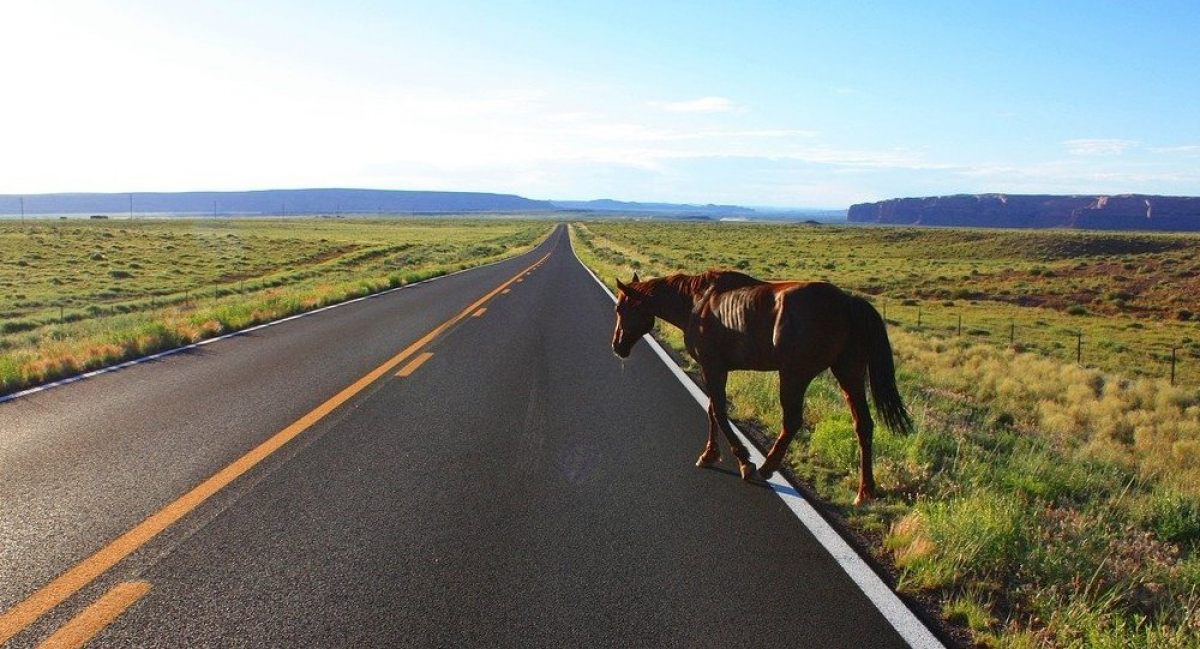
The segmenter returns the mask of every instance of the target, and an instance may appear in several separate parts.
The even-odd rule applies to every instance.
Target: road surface
[[[742,483],[725,463],[707,471],[693,467],[706,433],[706,413],[646,344],[622,364],[611,352],[612,301],[572,253],[561,225],[539,248],[518,258],[388,293],[0,404],[0,645],[22,647],[51,642],[95,647],[704,646],[904,647],[899,634],[771,488]]]

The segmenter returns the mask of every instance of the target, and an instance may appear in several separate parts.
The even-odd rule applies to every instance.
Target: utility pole
[[[23,227],[25,220],[24,199],[23,195],[20,199],[20,205],[21,223]]]
[[[133,195],[131,192],[128,196],[129,202],[129,208],[130,220],[134,220],[133,211]]]

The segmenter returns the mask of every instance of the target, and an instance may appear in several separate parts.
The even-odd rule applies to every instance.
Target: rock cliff
[[[1109,196],[1073,196],[982,194],[916,198],[903,198],[852,205],[848,212],[848,221],[861,223],[906,224],[940,226],[1027,228],[1066,228],[1112,230],[1200,231],[1200,197],[1175,197],[1132,194]]]

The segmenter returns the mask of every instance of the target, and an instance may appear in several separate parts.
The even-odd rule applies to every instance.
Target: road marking
[[[500,292],[503,294],[507,294],[509,293],[511,289],[507,288]]]
[[[0,646],[38,619],[203,503],[209,498],[393,369],[508,287],[526,271],[522,270],[451,318],[436,327],[393,357],[221,470],[120,536],[98,551],[66,571],[21,602],[0,616]],[[545,261],[554,251],[553,247],[540,261]]]
[[[141,581],[120,583],[119,584],[55,632],[40,645],[38,649],[72,649],[82,647],[151,590],[151,583]]]
[[[909,646],[915,649],[945,649],[944,645],[846,541],[780,473],[776,472],[768,482],[769,486],[826,550]],[[676,364],[665,350],[650,334],[643,337],[653,351],[683,385],[702,408],[708,408],[708,397],[700,387]],[[765,458],[755,445],[731,420],[729,425],[749,451],[751,461],[760,466]],[[615,303],[617,299],[599,277],[578,258],[571,243],[571,251],[576,260]]]
[[[476,318],[480,317],[487,311],[487,307],[482,307],[476,311],[471,316]]]
[[[429,352],[423,352],[398,371],[395,376],[397,377],[404,378],[409,376],[427,360],[434,355]]]

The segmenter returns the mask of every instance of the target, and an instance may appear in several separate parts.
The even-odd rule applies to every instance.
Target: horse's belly
[[[726,365],[731,369],[768,371],[778,369],[773,347],[768,339],[765,343],[757,337],[747,334],[735,334],[727,337],[724,354]]]

